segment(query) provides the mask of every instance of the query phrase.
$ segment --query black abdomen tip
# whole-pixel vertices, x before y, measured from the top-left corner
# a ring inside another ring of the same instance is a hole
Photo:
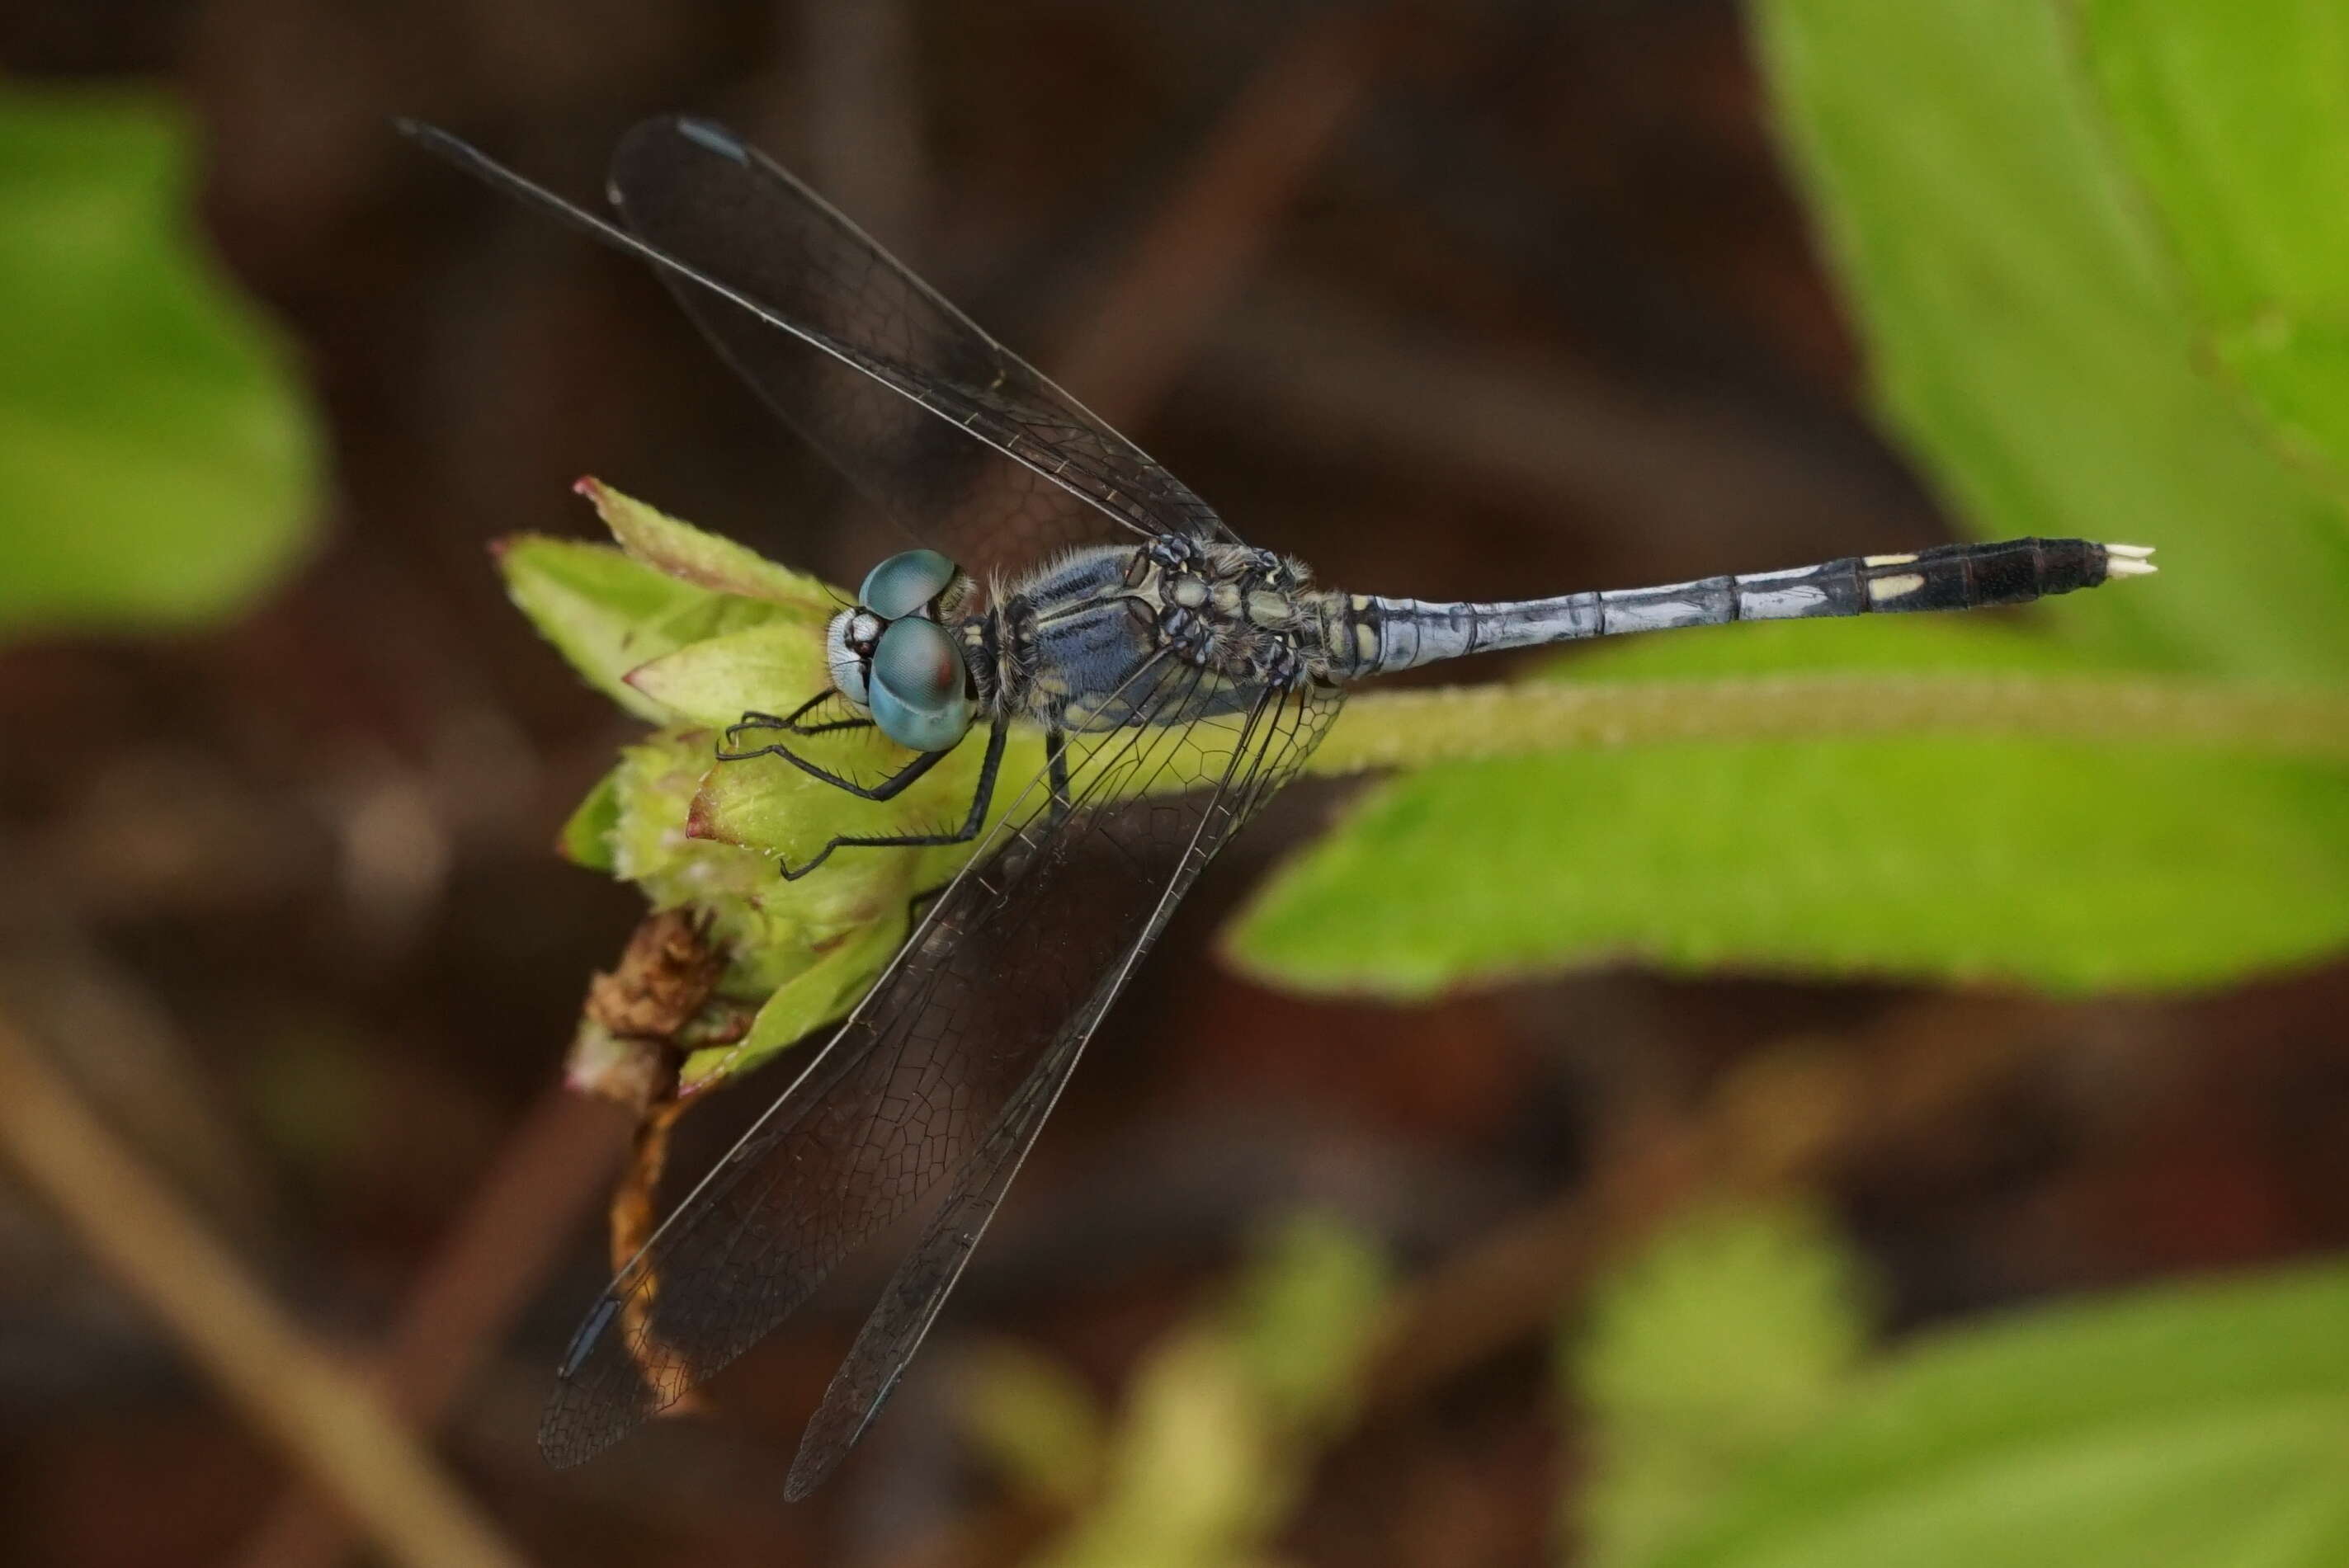
[[[1942,545],[1909,554],[1867,557],[1861,566],[1870,609],[1880,612],[1973,609],[2023,603],[2039,598],[2101,585],[2111,577],[2143,574],[2154,571],[2147,546],[2109,546],[2087,540],[2031,538],[1991,543]]]

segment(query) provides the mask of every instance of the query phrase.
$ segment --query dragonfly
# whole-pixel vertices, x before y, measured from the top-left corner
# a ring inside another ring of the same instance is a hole
[[[797,178],[718,124],[671,116],[641,123],[618,143],[608,174],[609,217],[574,204],[437,128],[400,122],[422,148],[654,268],[722,358],[870,500],[924,543],[882,560],[824,631],[828,686],[776,712],[746,713],[716,747],[719,761],[775,757],[856,798],[887,802],[969,739],[985,747],[967,812],[932,832],[845,833],[784,876],[807,876],[830,855],[972,844],[866,995],[619,1273],[570,1342],[539,1434],[557,1467],[585,1460],[734,1360],[800,1307],[848,1254],[927,1203],[931,1216],[887,1284],[808,1424],[785,1484],[796,1501],[833,1472],[881,1409],[936,1318],[1086,1047],[1181,900],[1219,850],[1301,769],[1356,681],[1471,655],[1693,625],[2011,605],[2153,572],[2149,548],[2063,538],[1953,544],[1662,585],[1495,603],[1442,603],[1325,589],[1301,562],[1250,544],[1179,480],[957,310]],[[905,760],[871,780],[823,765],[809,739],[867,730],[901,748]],[[1004,779],[1007,738],[1018,726],[1043,735],[1043,764],[1032,778]]]

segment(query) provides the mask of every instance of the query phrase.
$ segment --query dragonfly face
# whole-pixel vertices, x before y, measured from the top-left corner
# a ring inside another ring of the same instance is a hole
[[[872,570],[859,592],[859,604],[834,616],[826,632],[827,666],[836,690],[893,740],[916,751],[939,752],[956,746],[970,727],[977,710],[975,688],[956,644],[938,617],[966,581],[951,561],[936,551],[916,550],[892,556]]]

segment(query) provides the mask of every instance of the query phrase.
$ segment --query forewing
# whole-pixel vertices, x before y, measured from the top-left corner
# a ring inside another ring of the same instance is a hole
[[[620,1275],[585,1328],[541,1427],[542,1448],[558,1466],[583,1460],[732,1360],[802,1303],[843,1256],[951,1175],[961,1177],[943,1212],[967,1212],[972,1192],[999,1196],[1085,1039],[1206,859],[1303,760],[1338,706],[1334,689],[1269,697],[1252,712],[1174,727],[1119,730],[1072,758],[1071,810],[1053,810],[1041,780],[1030,784],[982,852],[946,892],[854,1016]],[[894,1284],[851,1360],[819,1420],[845,1429],[821,1465],[828,1469],[886,1392],[961,1265],[935,1226]],[[1199,674],[1166,660],[1145,671],[1149,708],[1179,708]]]
[[[797,338],[719,293],[665,270],[664,280],[715,346],[767,401],[884,510],[981,579],[1034,565],[1062,547],[1138,532],[1230,539],[1212,510],[1147,456],[981,330],[786,170],[709,122],[666,117],[638,125],[621,141],[611,168],[611,197],[636,234],[804,331]]]

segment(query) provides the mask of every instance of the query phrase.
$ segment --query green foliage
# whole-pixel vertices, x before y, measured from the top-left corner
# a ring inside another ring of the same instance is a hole
[[[2349,1428],[2349,1270],[2334,1265],[2220,1284],[2150,1291],[2114,1303],[2064,1308],[1931,1337],[1872,1369],[1816,1427],[1707,1494],[1694,1519],[1640,1561],[1653,1568],[2135,1568],[2141,1563],[2256,1563],[2273,1568],[2337,1564],[2349,1551],[2349,1489],[2340,1482]]]
[[[2015,979],[2059,989],[2200,984],[2326,952],[2349,932],[2349,793],[2342,790],[2349,709],[2341,699],[2154,677],[2085,676],[2067,652],[1992,625],[1891,618],[1688,634],[1559,662],[1554,679],[1445,696],[1366,694],[1350,704],[1316,768],[1423,765],[1368,796],[1347,822],[1272,882],[1236,929],[1240,962],[1298,989],[1365,989],[1404,997],[1583,959],[1633,954],[1662,965]],[[500,552],[512,596],[590,681],[662,727],[625,758],[564,830],[568,857],[641,884],[657,905],[700,908],[736,956],[726,995],[762,1008],[747,1041],[691,1058],[688,1088],[741,1074],[851,1007],[908,929],[912,896],[947,882],[968,857],[967,844],[899,854],[843,852],[811,878],[784,882],[774,862],[806,863],[836,834],[930,830],[959,820],[977,774],[978,737],[892,802],[860,801],[775,758],[717,764],[717,727],[751,707],[791,707],[823,683],[819,649],[830,592],[605,488],[587,489],[627,548],[523,538]],[[815,738],[801,748],[839,773],[877,777],[908,754],[864,731]],[[1029,778],[1042,765],[1040,738],[1021,731],[1006,752],[1007,778]],[[1427,764],[1471,747],[1481,760]]]
[[[2265,0],[2251,5],[2211,5],[2205,0],[2094,0],[2082,8],[2087,57],[2123,149],[2176,257],[2210,355],[2241,387],[2289,452],[2322,459],[2337,487],[2349,477],[2349,208],[2335,198],[2349,181],[2349,11],[2330,0]]]
[[[2349,157],[2328,69],[2348,26],[2323,8],[2274,0],[2238,29],[2180,0],[2099,0],[2076,12],[2039,0],[1762,0],[1754,12],[1782,119],[1868,341],[1882,414],[1977,534],[2139,539],[2160,547],[2160,578],[2072,596],[2006,624],[1891,617],[1683,634],[1557,660],[1530,683],[1445,702],[1358,696],[1318,766],[1414,768],[1374,790],[1259,892],[1229,941],[1239,964],[1288,987],[1402,997],[1628,957],[1663,965],[2017,983],[2061,992],[2194,987],[2319,958],[2349,942],[2349,531],[2330,420],[2324,350],[2243,357],[2332,331],[2338,215],[2306,196]],[[723,845],[801,862],[838,833],[929,830],[957,820],[977,764],[972,744],[890,804],[852,800],[776,758],[697,769],[695,749],[743,708],[790,706],[822,685],[818,628],[834,602],[821,585],[591,485],[627,555],[539,542],[509,558],[517,596],[599,687],[666,726],[672,774],[695,771],[683,823],[698,878]],[[841,855],[816,881],[900,933],[906,894],[950,878],[969,851],[954,845],[912,856]],[[863,942],[820,1002],[782,1011],[730,1071],[827,1013],[871,969]],[[867,734],[812,746],[835,770],[875,774],[905,755]],[[824,894],[749,892],[764,920]],[[1015,737],[1008,776],[1033,775],[1037,738]],[[636,861],[657,867],[678,840],[669,819]],[[684,878],[656,896],[700,899],[710,884]],[[848,934],[827,918],[804,924],[835,944]]]
[[[2349,109],[2338,84],[2349,20],[2313,0],[2212,8],[2186,0],[2095,0],[2079,26],[2048,0],[1759,0],[1753,9],[1781,117],[1868,344],[1883,416],[1978,536],[2076,535],[2158,545],[2161,577],[2040,607],[2035,646],[1988,627],[1897,622],[1741,628],[1560,664],[1554,680],[1646,681],[1696,706],[1703,676],[1915,670],[2023,672],[2009,699],[2033,704],[2031,681],[2122,668],[2336,690],[2349,678],[2349,542],[2338,458],[2349,418],[2338,172],[2349,167]],[[2129,738],[1674,738],[1434,767],[1379,789],[1265,888],[1233,935],[1238,961],[1278,984],[1400,996],[1629,956],[1663,965],[2020,982],[2060,991],[2194,986],[2320,956],[2349,944],[2349,769],[2151,725]]]
[[[962,1367],[961,1422],[973,1443],[1019,1491],[1071,1509],[1084,1501],[1099,1484],[1102,1458],[1110,1439],[1109,1418],[1075,1371],[1041,1351],[1009,1340],[981,1347]]]
[[[1210,1568],[1261,1560],[1308,1477],[1312,1460],[1350,1414],[1361,1365],[1389,1294],[1386,1264],[1368,1242],[1335,1219],[1297,1215],[1268,1235],[1232,1294],[1154,1348],[1134,1377],[1122,1418],[1110,1424],[1073,1379],[1049,1362],[1026,1354],[995,1355],[979,1361],[970,1386],[968,1429],[1006,1472],[1055,1501],[1081,1500],[1081,1511],[1063,1537],[1030,1562],[1056,1568]]]
[[[1231,934],[1236,962],[1291,988],[1418,998],[1456,985],[1628,957],[1691,972],[1722,968],[2005,981],[2064,991],[2214,984],[2252,969],[2310,960],[2349,941],[2349,768],[2189,741],[2071,741],[1993,734],[1930,738],[1743,740],[1667,739],[1424,768],[1369,792],[1339,825],[1262,886]],[[1886,618],[1824,625],[1736,626],[1560,662],[1552,679],[1647,686],[1669,704],[1723,668],[1925,675],[2000,670],[2002,702],[2032,703],[2032,676],[2055,672],[2061,655],[2015,636],[1960,624]]]
[[[568,859],[637,883],[657,908],[693,907],[731,958],[720,995],[755,1010],[741,1041],[693,1052],[680,1072],[680,1089],[696,1093],[750,1070],[853,1007],[905,936],[913,895],[937,881],[921,856],[845,856],[820,875],[789,882],[776,873],[777,854],[803,862],[836,831],[873,830],[875,813],[896,826],[936,802],[919,790],[884,810],[842,794],[779,762],[718,767],[709,717],[802,695],[820,681],[822,626],[833,603],[825,587],[592,482],[582,487],[626,549],[532,537],[509,541],[498,554],[512,598],[593,686],[663,728],[630,748],[573,814],[559,841]],[[751,792],[789,827],[765,841],[739,832],[738,795]]]
[[[823,684],[822,634],[833,604],[823,584],[695,529],[590,479],[578,485],[624,548],[523,535],[503,542],[498,554],[511,598],[590,684],[632,713],[654,722],[698,719],[730,723],[743,711],[746,690],[771,703],[777,692],[806,691]],[[700,650],[734,647],[738,638],[753,639],[767,657],[750,667],[712,662]],[[726,681],[723,701],[710,696],[712,680]]]
[[[524,535],[506,541],[500,548],[500,563],[512,601],[589,684],[637,717],[658,723],[677,716],[668,704],[629,683],[629,675],[662,655],[742,627],[789,622],[776,606],[755,600],[715,593],[682,583],[608,546]]]
[[[574,489],[590,500],[628,556],[673,581],[721,596],[761,601],[776,605],[796,623],[819,628],[846,599],[816,579],[767,560],[736,542],[690,527],[591,478],[580,480]]]
[[[1846,1395],[1868,1333],[1856,1267],[1818,1215],[1798,1205],[1754,1203],[1705,1209],[1682,1217],[1596,1289],[1585,1325],[1570,1325],[1560,1338],[1560,1361],[1568,1389],[1587,1415],[1593,1462],[1574,1502],[1568,1533],[1579,1549],[1569,1559],[1599,1568],[1631,1568],[1702,1517],[1708,1502],[1747,1470],[1822,1420]]]
[[[152,94],[9,86],[0,90],[0,634],[40,628],[189,624],[230,613],[274,580],[306,539],[316,506],[318,441],[308,407],[271,334],[201,249],[189,214],[191,140],[177,109]]]
[[[2073,597],[2008,623],[1893,618],[1682,634],[1558,660],[1522,685],[1441,698],[1355,698],[1318,766],[1402,768],[1262,892],[1232,938],[1242,963],[1288,985],[1406,995],[1628,955],[1663,965],[2006,980],[2065,991],[2198,985],[2317,957],[2349,944],[2349,333],[2337,190],[2349,171],[2348,21],[2313,0],[2206,8],[2184,0],[1754,0],[1778,111],[1866,337],[1881,414],[1973,533],[2135,539],[2161,548],[2158,581]],[[1609,1281],[1561,1358],[1592,1435],[1569,1533],[1599,1568],[2331,1563],[2349,1555],[2349,1273],[2337,1268],[2141,1296],[1951,1332],[1868,1363],[1858,1273],[1809,1212],[1770,1207],[1701,1214]],[[838,832],[904,830],[951,819],[970,782],[968,746],[895,803],[856,802],[775,760],[715,766],[715,729],[742,709],[792,707],[816,687],[825,589],[600,488],[590,490],[625,550],[523,541],[502,557],[515,598],[595,685],[655,724],[565,827],[565,853],[703,913],[733,957],[723,992],[756,1013],[748,1038],[688,1062],[688,1088],[719,1084],[850,1007],[905,936],[913,896],[950,876],[968,851],[840,856],[802,882],[773,876]],[[1339,1227],[1289,1231],[1242,1289],[1155,1352],[1115,1420],[1054,1363],[1009,1352],[979,1364],[973,1433],[1014,1481],[1077,1514],[1048,1562],[1181,1566],[1263,1559],[1319,1447],[1343,1424],[1385,1290],[1382,1263]],[[826,741],[841,767],[873,772],[903,756],[867,736]],[[1036,738],[1018,736],[1008,769],[1033,772]]]
[[[611,840],[621,825],[621,802],[616,771],[604,776],[574,810],[557,834],[557,848],[565,859],[583,867],[615,875],[617,866]]]
[[[2231,389],[2210,377],[2200,328],[2070,22],[2071,7],[2039,0],[1762,0],[1752,8],[1782,125],[1849,304],[1861,320],[1883,415],[1977,537],[2045,534],[2139,541],[2159,546],[2163,574],[2149,593],[2094,594],[2043,616],[2051,633],[2095,655],[2218,674],[2340,684],[2349,672],[2349,534],[2339,498],[2260,438]],[[2279,82],[2310,68],[2272,34],[2250,26],[2234,59],[2249,99],[2284,103]],[[2212,174],[2265,182],[2253,147]],[[2202,8],[2214,27],[2274,5]],[[2331,266],[2329,250],[2302,264]]]
[[[2339,1484],[2349,1427],[2349,1271],[2337,1264],[2052,1309],[1938,1334],[1869,1363],[1859,1358],[1866,1315],[1854,1266],[1815,1217],[1798,1209],[1749,1207],[1702,1211],[1680,1222],[1599,1288],[1588,1324],[1560,1339],[1568,1390],[1588,1415],[1594,1467],[1571,1504],[1570,1560],[1606,1568],[2133,1568],[2145,1563],[2254,1563],[2276,1568],[2336,1563],[2349,1547],[2349,1489]]]

